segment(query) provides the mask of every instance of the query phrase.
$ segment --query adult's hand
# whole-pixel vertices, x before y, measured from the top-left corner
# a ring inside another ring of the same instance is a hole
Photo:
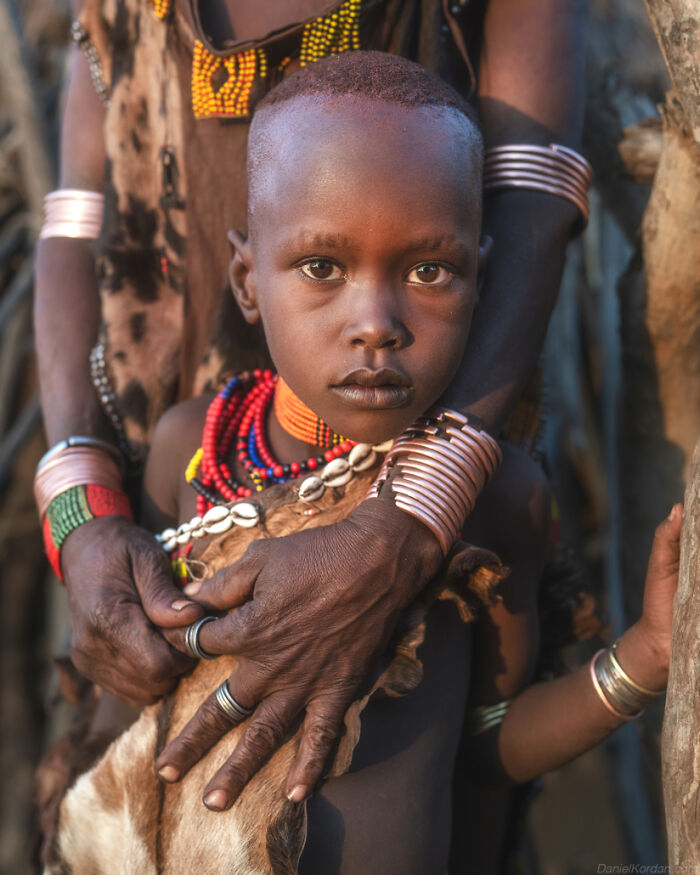
[[[442,556],[436,540],[425,526],[384,500],[363,501],[350,517],[333,525],[296,533],[283,538],[254,542],[236,564],[216,574],[200,588],[196,598],[218,611],[241,605],[232,614],[203,626],[199,640],[205,652],[234,654],[239,658],[228,682],[230,692],[243,707],[257,707],[232,755],[204,789],[204,803],[214,811],[229,808],[258,769],[281,744],[304,711],[301,745],[286,781],[285,793],[295,802],[307,797],[319,780],[339,734],[345,714],[383,650],[401,612],[439,568]],[[177,781],[232,727],[211,694],[177,738],[166,747],[156,763],[163,780]]]
[[[70,534],[61,549],[61,564],[67,590],[71,633],[71,658],[76,668],[85,676],[119,698],[135,705],[149,704],[173,688],[179,675],[192,666],[192,660],[170,646],[153,624],[164,627],[185,626],[202,616],[203,609],[188,599],[174,586],[168,559],[151,534],[121,517],[105,516],[84,524]]]

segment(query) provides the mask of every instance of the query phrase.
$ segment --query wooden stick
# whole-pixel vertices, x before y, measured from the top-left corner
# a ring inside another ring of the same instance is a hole
[[[694,452],[686,495],[681,542],[681,558],[678,590],[675,598],[670,671],[662,739],[662,768],[669,860],[671,873],[700,872],[700,788],[698,782],[700,771],[700,698],[697,693],[700,688],[700,441]]]

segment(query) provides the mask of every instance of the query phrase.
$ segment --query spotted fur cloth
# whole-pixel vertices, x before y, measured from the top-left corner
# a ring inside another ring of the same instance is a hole
[[[306,833],[306,805],[296,805],[285,799],[283,784],[298,747],[299,733],[293,735],[250,782],[235,805],[225,813],[211,813],[201,802],[202,787],[234,750],[243,728],[232,729],[181,782],[168,786],[157,780],[153,763],[165,745],[179,733],[204,698],[230,675],[235,658],[225,657],[199,663],[192,673],[181,680],[176,692],[144,710],[138,720],[110,745],[103,757],[77,778],[52,815],[44,810],[44,826],[55,834],[46,838],[45,873],[140,873],[170,873],[215,872],[242,875],[296,872]],[[347,772],[360,734],[360,715],[370,698],[381,695],[401,696],[415,688],[422,678],[422,666],[418,657],[429,609],[437,599],[452,599],[465,623],[473,620],[481,606],[491,604],[493,588],[505,572],[494,554],[460,543],[453,549],[442,572],[404,614],[391,650],[393,658],[371,689],[348,709],[343,736],[330,773],[333,777]],[[304,516],[294,483],[272,488],[260,497],[264,513],[262,525],[254,529],[238,529],[197,543],[197,556],[212,573],[236,560],[256,537],[274,537],[340,520],[365,496],[373,471],[359,475],[343,489],[329,490],[315,505],[322,511],[315,517]],[[83,755],[80,732],[60,750],[61,758]],[[50,787],[51,775],[46,773],[44,793],[56,803],[64,788]]]

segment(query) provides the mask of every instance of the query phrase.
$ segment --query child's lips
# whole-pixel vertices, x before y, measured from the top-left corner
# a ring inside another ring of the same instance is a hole
[[[343,401],[346,405],[359,409],[388,409],[404,407],[412,402],[415,393],[408,376],[393,368],[384,367],[375,370],[367,367],[362,367],[350,371],[331,388]]]
[[[414,390],[411,386],[386,384],[373,386],[362,385],[358,383],[346,383],[330,387],[332,391],[340,397],[346,405],[359,409],[390,409],[403,407],[411,403],[414,396]]]

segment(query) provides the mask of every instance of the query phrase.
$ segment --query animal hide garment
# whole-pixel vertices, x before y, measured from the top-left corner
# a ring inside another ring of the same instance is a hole
[[[231,810],[217,814],[202,804],[202,791],[209,779],[232,753],[246,724],[235,727],[178,783],[165,785],[157,777],[153,763],[165,745],[180,732],[204,699],[230,675],[235,659],[224,656],[212,661],[201,661],[192,672],[181,680],[175,692],[144,710],[138,720],[111,744],[102,757],[76,780],[61,802],[55,838],[51,841],[45,871],[51,875],[67,872],[77,875],[123,873],[189,875],[193,872],[241,875],[296,873],[306,834],[306,805],[289,802],[283,793],[284,782],[299,744],[299,731],[290,737],[249,783]],[[352,705],[345,716],[345,728],[329,773],[329,781],[347,771],[360,734],[362,711],[373,696],[404,696],[420,683],[423,671],[417,652],[423,640],[428,612],[437,599],[452,599],[465,623],[474,619],[480,607],[491,603],[493,589],[505,571],[494,554],[459,542],[448,557],[440,574],[402,616],[385,668],[370,690]],[[253,529],[238,528],[196,542],[196,558],[205,564],[208,575],[235,562],[254,539],[279,537],[303,529],[330,524],[348,515],[365,494],[374,472],[364,472],[341,489],[329,489],[314,505],[320,513],[308,517],[297,495],[298,482],[272,488],[255,498],[262,510],[262,523]]]

